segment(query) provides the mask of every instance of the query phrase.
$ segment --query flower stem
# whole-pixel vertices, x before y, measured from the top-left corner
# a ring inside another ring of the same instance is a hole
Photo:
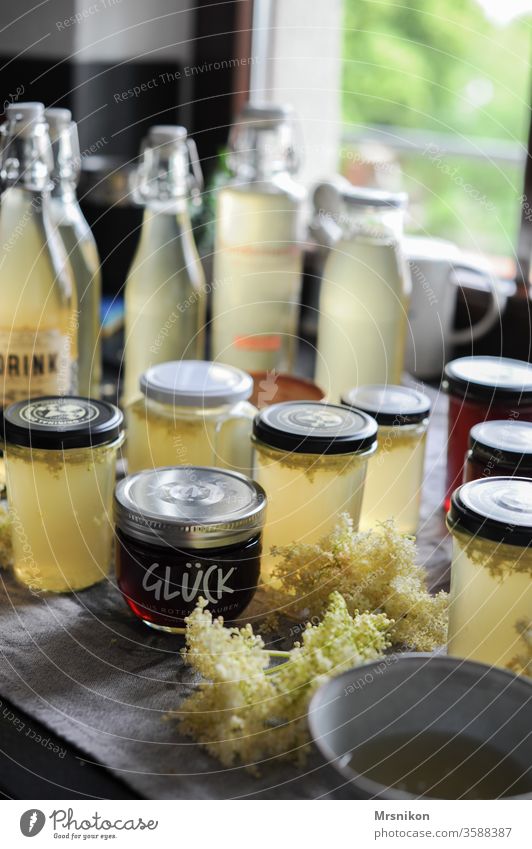
[[[288,659],[290,656],[290,652],[288,651],[274,650],[265,649],[266,653],[271,657],[275,657],[284,658]]]

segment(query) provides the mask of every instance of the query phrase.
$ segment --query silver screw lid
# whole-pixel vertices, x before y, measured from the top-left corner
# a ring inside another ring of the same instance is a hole
[[[260,532],[264,524],[266,505],[266,495],[262,487],[254,481],[241,474],[212,467],[179,466],[147,470],[131,475],[120,481],[115,490],[114,510],[117,528],[127,536],[154,545],[191,549],[224,547],[247,541]]]

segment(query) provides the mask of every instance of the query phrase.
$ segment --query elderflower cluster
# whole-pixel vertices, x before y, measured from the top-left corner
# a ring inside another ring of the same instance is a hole
[[[320,625],[308,625],[303,633],[301,643],[294,646],[284,663],[268,668],[270,659],[261,637],[254,634],[250,624],[244,628],[225,628],[221,618],[213,619],[203,600],[187,620],[185,661],[196,668],[203,680],[179,708],[181,730],[204,746],[208,752],[228,767],[240,762],[256,772],[258,763],[281,756],[304,760],[308,745],[307,710],[309,701],[316,688],[328,678],[345,670],[380,657],[389,645],[388,633],[392,624],[385,614],[349,614],[345,601],[339,593],[332,593]]]
[[[273,579],[280,587],[280,591],[272,591],[274,605],[285,610],[288,597],[291,613],[299,617],[303,614],[308,618],[321,617],[330,591],[336,590],[343,596],[349,611],[382,611],[395,622],[391,635],[393,642],[421,651],[431,651],[446,642],[447,628],[448,595],[443,591],[432,597],[427,590],[424,570],[416,561],[415,540],[398,532],[392,520],[387,521],[366,532],[354,532],[352,519],[345,513],[335,529],[316,544],[295,543],[289,546],[272,550],[280,558],[273,573]]]

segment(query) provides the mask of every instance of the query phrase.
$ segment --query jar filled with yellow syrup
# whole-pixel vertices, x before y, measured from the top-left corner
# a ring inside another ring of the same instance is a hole
[[[237,368],[216,362],[184,360],[153,366],[142,375],[140,381],[141,397],[132,404],[127,413],[128,427],[127,453],[129,473],[151,468],[180,465],[213,466],[249,474],[251,470],[252,447],[250,439],[253,419],[257,409],[247,401],[254,389],[251,376]]]
[[[489,477],[463,484],[453,492],[447,523],[453,537],[453,552],[448,641],[448,654],[532,674],[532,480],[528,478],[508,477]]]
[[[387,519],[393,518],[398,529],[403,533],[415,534],[418,526],[428,421],[431,403],[427,395],[410,387],[386,385],[370,385],[354,389],[342,396],[342,402],[347,405],[362,410],[372,416],[378,424],[378,449],[369,461],[364,492],[360,528],[366,530]]]
[[[283,546],[293,542],[314,543],[333,529],[342,513],[348,513],[358,529],[367,464],[377,445],[377,424],[368,414],[336,405],[302,401],[281,403],[262,409],[254,420],[253,437],[255,450],[254,477],[265,490],[269,501],[263,540],[262,577],[267,579],[275,563],[270,551],[272,546]]]
[[[67,592],[84,589],[105,578],[111,565],[113,536],[112,508],[117,450],[122,442],[122,413],[111,404],[72,396],[49,396],[12,404],[4,413],[6,470],[9,506],[12,520],[13,566],[17,579],[35,591]]]

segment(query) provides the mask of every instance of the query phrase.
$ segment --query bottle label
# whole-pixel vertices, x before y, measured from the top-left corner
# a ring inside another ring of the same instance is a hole
[[[15,330],[0,329],[0,406],[6,406],[13,402],[43,395],[62,395],[73,391],[74,372],[71,354],[71,342],[69,336],[57,330]]]

